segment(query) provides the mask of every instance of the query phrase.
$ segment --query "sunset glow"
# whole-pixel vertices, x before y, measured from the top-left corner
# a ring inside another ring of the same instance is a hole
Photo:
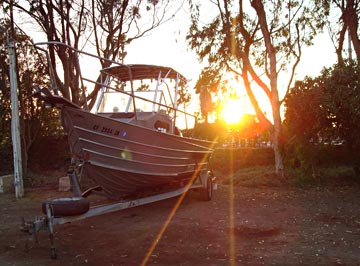
[[[241,100],[238,99],[234,99],[230,98],[225,101],[222,106],[221,111],[221,116],[224,121],[228,124],[235,124],[239,123],[241,119],[244,114],[244,111],[243,106]]]

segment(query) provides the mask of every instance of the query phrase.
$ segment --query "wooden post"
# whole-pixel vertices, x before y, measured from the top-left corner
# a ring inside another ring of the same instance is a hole
[[[350,26],[348,29],[348,58],[351,62],[352,58],[352,45],[351,41]]]
[[[10,65],[10,79],[11,97],[12,117],[11,122],[12,140],[13,150],[14,172],[14,183],[16,198],[21,198],[24,194],[23,181],[22,160],[21,151],[20,132],[19,113],[18,100],[18,96],[17,92],[18,88],[16,70],[16,65],[15,46],[13,38],[8,38],[7,42]]]

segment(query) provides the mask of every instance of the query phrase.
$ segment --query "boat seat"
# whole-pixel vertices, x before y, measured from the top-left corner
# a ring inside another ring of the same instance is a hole
[[[158,130],[163,129],[167,131],[169,131],[171,123],[172,122],[170,116],[165,113],[143,112],[138,112],[137,115],[137,122],[133,117],[130,122],[131,123],[136,124],[149,128]]]
[[[155,113],[157,112],[137,112],[137,119],[135,119],[135,115],[133,112],[123,113],[125,112],[121,112],[117,113],[100,113],[98,114],[104,116],[123,121],[123,122],[140,125],[151,129],[162,130],[166,130],[166,132],[169,132],[171,125],[172,121],[169,115],[163,112]]]

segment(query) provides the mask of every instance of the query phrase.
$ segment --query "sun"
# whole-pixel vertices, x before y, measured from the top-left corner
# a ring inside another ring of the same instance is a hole
[[[227,100],[223,103],[222,108],[220,113],[222,118],[225,122],[226,124],[230,125],[239,123],[244,114],[244,110],[242,108],[243,103],[242,103],[240,99],[235,99],[231,98],[229,99],[225,99]]]

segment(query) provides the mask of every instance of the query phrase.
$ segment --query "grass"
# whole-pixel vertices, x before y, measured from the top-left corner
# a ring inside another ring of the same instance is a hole
[[[53,173],[48,173],[42,174],[36,173],[29,171],[27,175],[24,179],[24,186],[27,187],[34,187],[49,186],[57,185],[58,183],[58,179],[61,177],[66,175],[66,173],[62,173],[58,171],[54,171]]]
[[[356,179],[355,173],[352,167],[346,166],[335,166],[333,167],[329,167],[321,169],[320,168],[319,174],[320,174],[328,178],[329,179],[336,179],[340,178],[345,179]]]
[[[220,182],[224,184],[230,184],[231,179],[235,186],[258,187],[264,187],[293,186],[297,187],[314,186],[324,186],[332,184],[339,185],[343,184],[356,183],[360,183],[360,178],[356,176],[352,168],[348,166],[336,166],[322,167],[315,170],[316,174],[309,173],[305,173],[299,169],[287,169],[285,177],[279,177],[275,171],[274,166],[260,166],[248,167],[237,170],[233,173],[226,174],[219,178]]]
[[[232,174],[231,173],[223,178],[223,184],[229,184],[232,179],[234,185],[238,185],[250,187],[269,186],[274,186],[289,185],[288,178],[282,178],[277,176],[274,166],[258,166],[243,168],[236,171]]]

